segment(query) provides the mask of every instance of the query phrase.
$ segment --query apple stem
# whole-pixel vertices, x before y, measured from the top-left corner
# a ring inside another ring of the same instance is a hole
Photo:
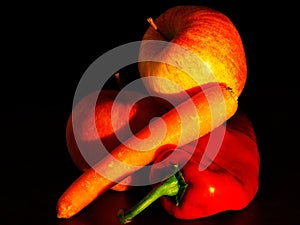
[[[116,81],[120,90],[124,87],[123,86],[122,81],[121,81],[119,72],[118,72],[114,74]]]
[[[159,29],[151,17],[150,17],[148,18],[147,19],[147,20],[151,27],[161,35],[165,40],[169,40]]]

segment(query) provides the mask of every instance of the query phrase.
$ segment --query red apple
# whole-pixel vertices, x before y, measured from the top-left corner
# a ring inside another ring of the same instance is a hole
[[[164,82],[160,79],[145,80],[145,85],[150,92],[164,96],[168,96],[173,95],[180,103],[185,97],[181,94],[185,91],[192,95],[200,90],[213,83],[219,83],[226,86],[231,89],[235,96],[239,97],[244,87],[246,81],[247,71],[246,59],[243,44],[241,38],[237,29],[231,20],[221,12],[207,7],[190,5],[181,5],[170,8],[157,17],[153,22],[149,20],[152,25],[146,31],[143,37],[144,43],[142,42],[140,50],[140,59],[157,57],[161,62],[153,60],[139,62],[138,66],[141,77],[148,77],[152,76],[166,78],[167,82]],[[166,43],[158,44],[146,42],[146,40],[168,41]],[[168,82],[170,80],[176,84]]]
[[[69,153],[74,163],[80,171],[84,171],[88,169],[103,158],[106,151],[110,152],[118,146],[121,142],[118,137],[125,140],[147,125],[152,118],[160,116],[165,113],[165,108],[158,104],[154,97],[146,97],[139,93],[132,91],[122,91],[121,95],[115,100],[119,92],[112,90],[103,90],[100,92],[95,92],[90,94],[79,101],[75,106],[67,121],[66,134],[66,141]],[[115,186],[113,189],[118,190],[123,190],[127,189],[127,185],[120,185]],[[90,100],[99,94],[98,96],[95,109],[93,109],[92,101]],[[106,150],[99,150],[99,140],[100,138]],[[143,99],[134,103],[132,99],[136,99],[136,95]],[[88,164],[82,154],[82,153],[89,158],[89,162]],[[129,124],[131,132],[124,128]],[[127,183],[130,183],[131,177],[127,178]],[[114,119],[115,128],[113,127],[112,118]],[[93,160],[92,165],[90,165],[90,159]],[[73,127],[77,128],[75,133]],[[128,112],[129,118],[126,115]],[[76,123],[76,126],[72,125]]]

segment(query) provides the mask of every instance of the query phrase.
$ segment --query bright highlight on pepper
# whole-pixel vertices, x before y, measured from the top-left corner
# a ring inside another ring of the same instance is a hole
[[[209,189],[209,193],[212,195],[214,195],[215,191],[215,187],[214,186],[210,186]]]

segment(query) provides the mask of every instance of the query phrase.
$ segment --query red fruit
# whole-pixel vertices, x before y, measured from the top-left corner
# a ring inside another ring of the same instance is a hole
[[[116,148],[121,142],[118,138],[119,136],[123,140],[125,140],[147,125],[152,118],[160,116],[165,113],[165,108],[158,104],[154,97],[147,97],[139,93],[131,91],[123,91],[115,103],[114,101],[119,92],[112,90],[103,90],[100,92],[94,92],[85,97],[76,104],[67,122],[66,133],[66,141],[69,153],[77,168],[81,171],[85,171],[102,159],[107,151],[109,152]],[[120,184],[112,188],[116,190],[125,190],[129,186]],[[92,99],[99,94],[96,104],[95,110],[93,110]],[[134,100],[136,96],[145,97],[132,106]],[[106,149],[99,149],[99,140],[100,138]],[[112,122],[112,118],[115,119],[116,128],[114,129]],[[125,127],[128,123],[131,129],[130,133]],[[74,133],[73,126],[76,122],[76,131]],[[114,112],[112,113],[113,104],[116,104]],[[89,163],[85,160],[84,156],[87,156]],[[127,180],[130,184],[130,176]],[[130,118],[126,117],[127,112]],[[76,134],[76,140],[74,134]],[[88,165],[92,162],[92,165]]]

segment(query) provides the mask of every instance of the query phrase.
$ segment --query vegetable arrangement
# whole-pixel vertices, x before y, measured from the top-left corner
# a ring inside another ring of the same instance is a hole
[[[151,169],[149,178],[153,181],[160,180],[165,180],[154,186],[153,190],[133,208],[127,211],[121,210],[118,215],[119,221],[124,224],[129,222],[155,200],[160,198],[162,206],[168,213],[177,218],[182,219],[191,219],[207,217],[228,210],[239,210],[245,208],[253,199],[258,191],[259,171],[260,160],[256,138],[251,122],[243,112],[239,111],[226,123],[220,126],[210,133],[188,144],[177,149],[167,148],[157,156]],[[202,157],[207,157],[208,160],[212,160],[209,155],[203,155],[209,140],[209,136],[214,132],[218,132],[222,129],[226,129],[224,139],[216,157],[206,170],[202,171],[199,170],[200,161]],[[186,159],[190,160],[185,164],[181,165]],[[194,145],[198,146],[193,153]],[[178,170],[179,166],[183,168]]]
[[[90,166],[78,155],[80,152],[73,133],[75,119],[70,115],[67,128],[67,141],[70,154],[76,165],[82,170],[82,174],[66,189],[57,202],[57,218],[70,218],[78,213],[98,197],[110,189],[124,191],[132,187],[129,179],[147,166],[151,166],[149,181],[153,186],[153,190],[133,208],[128,211],[121,209],[117,216],[121,223],[128,223],[156,199],[160,199],[163,208],[170,214],[179,219],[194,219],[210,216],[223,211],[243,209],[252,201],[258,189],[259,164],[260,162],[255,133],[248,117],[238,110],[238,99],[244,87],[247,71],[243,46],[237,30],[228,18],[220,12],[201,6],[177,6],[166,11],[154,21],[149,19],[151,25],[144,35],[143,40],[169,40],[163,44],[176,43],[165,48],[155,48],[146,41],[141,46],[141,58],[155,53],[163,58],[175,58],[175,67],[165,63],[148,61],[139,63],[139,71],[142,77],[160,76],[176,82],[175,86],[160,79],[145,79],[145,86],[150,93],[159,92],[176,100],[177,104],[173,108],[163,102],[150,102],[154,99],[136,105],[144,108],[138,113],[142,118],[141,124],[136,125],[132,136],[126,137],[126,141],[119,141],[115,134],[122,130],[122,125],[115,132],[110,126],[113,118],[123,124],[127,123],[122,116],[122,111],[116,112],[110,110],[116,94],[104,91],[100,93],[109,93],[104,103],[96,106],[95,115],[86,113],[90,107],[84,104],[79,107],[83,120],[81,141],[100,139],[105,141],[109,154],[97,158],[97,162]],[[206,150],[213,134],[223,131],[223,142],[212,151]],[[183,54],[182,48],[177,48],[178,44],[184,46],[193,57],[189,54]],[[120,109],[128,109],[126,102],[118,103]],[[192,75],[181,71],[180,68],[187,68]],[[89,129],[94,122],[97,130]],[[151,120],[151,116],[159,116],[155,120]],[[133,121],[138,121],[132,113]],[[181,89],[174,88],[177,84]],[[126,185],[120,185],[124,180]]]
[[[93,167],[87,170],[70,185],[60,198],[57,205],[58,218],[68,218],[76,214],[89,204],[96,198],[103,193],[131,174],[154,161],[157,154],[164,146],[171,145],[179,146],[179,140],[182,146],[206,134],[223,123],[224,118],[228,119],[237,111],[237,102],[231,92],[226,88],[222,88],[222,95],[215,95],[219,91],[219,87],[212,87],[204,92],[200,92],[191,98],[191,101],[184,102],[160,117],[160,120],[151,121],[148,126],[144,128],[135,135],[136,137],[129,138],[125,143],[121,144],[111,152]],[[140,147],[136,138],[144,140],[142,147],[148,151],[137,151]],[[181,123],[181,119],[179,112],[184,112],[184,117],[185,123]],[[212,120],[212,114],[219,114],[218,120]],[[208,101],[209,96],[215,106],[221,107],[211,107]],[[192,133],[189,131],[196,128],[199,132]],[[163,140],[159,143],[155,140],[160,140],[164,134]],[[165,133],[162,127],[166,126]],[[135,146],[131,149],[127,146]],[[224,103],[226,110],[224,113]]]

